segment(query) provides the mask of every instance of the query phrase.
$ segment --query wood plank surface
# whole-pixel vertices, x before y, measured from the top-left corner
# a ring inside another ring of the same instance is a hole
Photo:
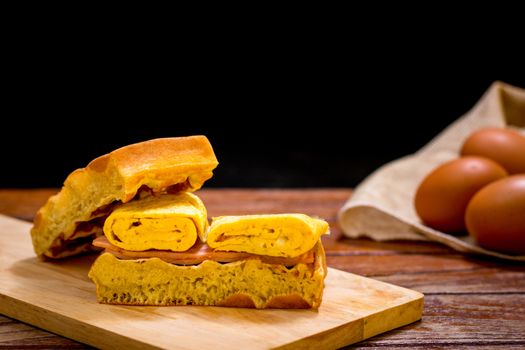
[[[426,294],[425,307],[422,321],[374,337],[354,345],[353,348],[412,348],[417,349],[442,348],[525,349],[525,265],[465,255],[438,244],[422,242],[375,242],[363,239],[353,240],[343,238],[336,223],[336,212],[351,194],[351,189],[264,190],[258,189],[206,189],[199,192],[212,215],[242,213],[296,211],[318,215],[328,220],[332,228],[332,235],[324,239],[329,266],[418,290]],[[87,346],[35,328],[0,315],[0,348],[87,348]],[[37,189],[33,190],[0,190],[0,213],[31,221],[35,212],[56,189]]]

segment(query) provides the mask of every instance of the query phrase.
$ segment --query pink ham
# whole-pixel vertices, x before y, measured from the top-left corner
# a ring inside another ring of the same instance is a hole
[[[94,246],[99,247],[121,259],[144,259],[156,257],[166,262],[179,265],[195,265],[199,264],[205,260],[211,260],[224,263],[253,258],[259,259],[263,262],[270,264],[275,264],[287,266],[292,266],[302,262],[308,264],[314,262],[314,255],[313,250],[294,258],[264,256],[240,252],[216,251],[211,248],[206,244],[199,241],[189,250],[182,252],[176,252],[164,250],[131,251],[122,249],[111,244],[105,236],[96,238],[93,242]]]

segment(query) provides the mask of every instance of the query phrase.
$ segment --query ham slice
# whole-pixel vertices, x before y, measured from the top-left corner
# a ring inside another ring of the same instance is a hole
[[[299,263],[304,263],[309,264],[314,262],[314,256],[313,249],[297,257],[291,258],[266,256],[247,253],[226,251],[216,251],[212,248],[198,240],[193,247],[186,251],[182,252],[178,252],[162,250],[131,251],[122,249],[111,244],[105,236],[96,238],[92,244],[97,247],[104,248],[106,252],[111,253],[120,259],[144,259],[156,257],[166,262],[179,265],[195,265],[199,264],[205,260],[211,260],[223,263],[232,262],[245,259],[258,259],[265,263],[282,265],[287,266],[293,266]]]

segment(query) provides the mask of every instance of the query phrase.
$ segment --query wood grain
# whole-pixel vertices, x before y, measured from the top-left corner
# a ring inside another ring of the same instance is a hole
[[[350,240],[342,237],[336,222],[337,211],[352,193],[350,189],[291,190],[207,189],[199,192],[212,215],[234,213],[294,211],[315,214],[328,219],[332,226],[332,235],[324,241],[330,266],[360,274],[421,291],[428,295],[425,300],[425,308],[422,321],[369,339],[353,346],[353,348],[412,348],[416,349],[443,348],[465,349],[474,347],[481,349],[521,349],[525,347],[524,297],[525,293],[525,265],[516,264],[461,254],[439,244],[418,242],[376,242],[364,239]],[[0,347],[41,349],[46,348],[83,348],[87,346],[4,317],[0,321]],[[0,212],[30,221],[35,212],[56,189],[33,190],[0,190]]]
[[[469,295],[434,295],[425,298],[425,315],[420,323],[404,327],[391,332],[360,343],[361,346],[400,346],[428,348],[432,347],[461,346],[485,346],[491,348],[498,345],[517,346],[525,347],[525,295],[485,295],[473,297]]]

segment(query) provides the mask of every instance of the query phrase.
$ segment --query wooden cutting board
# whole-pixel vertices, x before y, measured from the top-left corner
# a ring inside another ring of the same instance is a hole
[[[56,262],[43,262],[38,260],[33,252],[29,234],[30,224],[0,215],[0,313],[76,340],[102,348],[144,349],[149,348],[212,349],[321,348],[338,348],[421,319],[423,304],[423,295],[418,292],[330,268],[328,274],[323,302],[319,310],[260,310],[194,306],[172,307],[148,307],[103,305],[96,302],[94,286],[86,275],[96,256],[87,256]]]

